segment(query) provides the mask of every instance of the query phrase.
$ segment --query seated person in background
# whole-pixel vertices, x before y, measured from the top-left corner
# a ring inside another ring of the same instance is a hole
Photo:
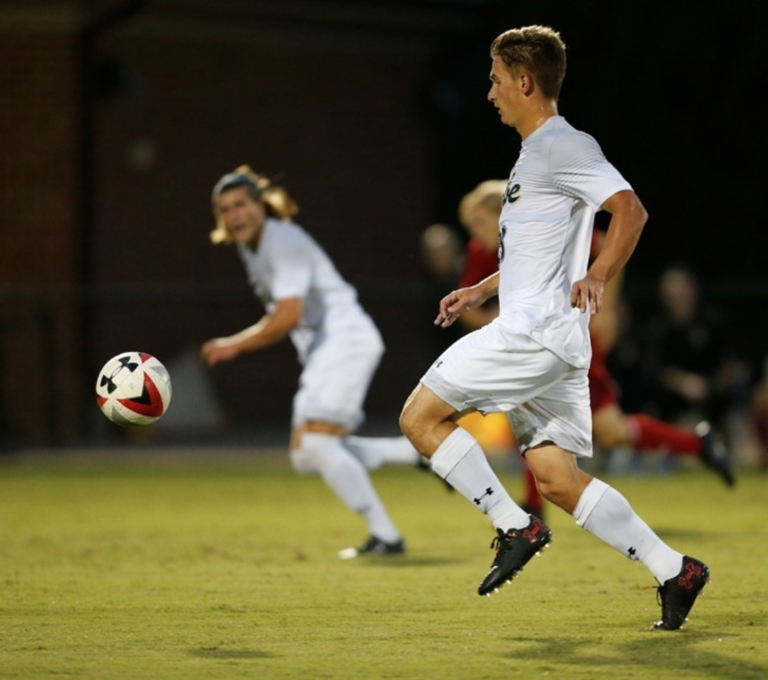
[[[759,469],[763,472],[768,472],[768,356],[766,356],[762,372],[762,376],[753,389],[751,403],[750,414],[759,449],[759,457],[758,461]]]
[[[705,417],[717,428],[723,428],[727,414],[745,393],[749,372],[738,358],[723,315],[712,306],[701,304],[698,281],[691,270],[684,266],[674,266],[667,269],[661,277],[659,289],[662,312],[650,323],[646,344],[649,361],[648,374],[655,376],[654,400],[662,417],[675,422],[693,421]]]

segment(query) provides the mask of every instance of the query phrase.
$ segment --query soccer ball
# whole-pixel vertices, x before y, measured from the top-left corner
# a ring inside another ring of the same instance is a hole
[[[96,399],[99,407],[107,418],[118,425],[126,427],[147,425],[156,421],[166,412],[171,400],[172,390],[169,372],[161,362],[153,356],[143,352],[125,352],[114,357],[107,362],[100,372],[96,384]]]

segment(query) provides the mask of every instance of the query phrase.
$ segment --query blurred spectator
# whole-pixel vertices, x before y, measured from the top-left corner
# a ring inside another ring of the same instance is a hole
[[[763,366],[761,378],[755,386],[752,395],[750,414],[752,423],[759,448],[759,457],[758,461],[759,469],[764,472],[768,472],[768,356],[766,356]]]
[[[464,254],[465,242],[458,228],[440,223],[436,223],[427,227],[422,234],[420,241],[421,258],[427,270],[431,275],[423,298],[425,307],[422,318],[431,319],[435,313],[435,301],[457,287],[461,276],[464,263]],[[431,338],[435,345],[434,353],[439,354],[459,338],[463,332],[457,324],[441,332],[432,332]]]
[[[463,264],[463,254],[464,244],[455,228],[440,223],[435,223],[426,228],[421,237],[421,256],[426,267],[435,280],[445,289],[454,289],[461,275]]]
[[[647,348],[649,363],[648,374],[654,378],[653,393],[654,401],[662,418],[682,422],[691,422],[706,418],[722,431],[727,415],[733,410],[744,406],[749,374],[747,367],[738,357],[729,327],[721,312],[709,304],[701,304],[699,285],[694,273],[686,266],[672,266],[665,271],[660,279],[659,294],[663,311],[649,326]]]

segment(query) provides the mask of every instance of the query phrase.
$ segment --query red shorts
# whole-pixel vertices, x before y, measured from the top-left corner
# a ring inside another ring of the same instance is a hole
[[[592,358],[588,372],[589,387],[590,395],[590,407],[593,415],[602,409],[613,404],[617,403],[618,393],[618,387],[607,369],[603,352],[598,348],[597,344],[593,342],[592,347]]]

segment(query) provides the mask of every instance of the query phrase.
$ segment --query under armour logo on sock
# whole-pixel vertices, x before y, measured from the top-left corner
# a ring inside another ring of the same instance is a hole
[[[488,487],[482,495],[478,498],[474,498],[473,500],[475,504],[479,506],[481,503],[482,499],[493,494],[493,491],[491,487]]]
[[[634,557],[636,554],[636,550],[634,547],[630,547],[627,551],[630,557]]]

